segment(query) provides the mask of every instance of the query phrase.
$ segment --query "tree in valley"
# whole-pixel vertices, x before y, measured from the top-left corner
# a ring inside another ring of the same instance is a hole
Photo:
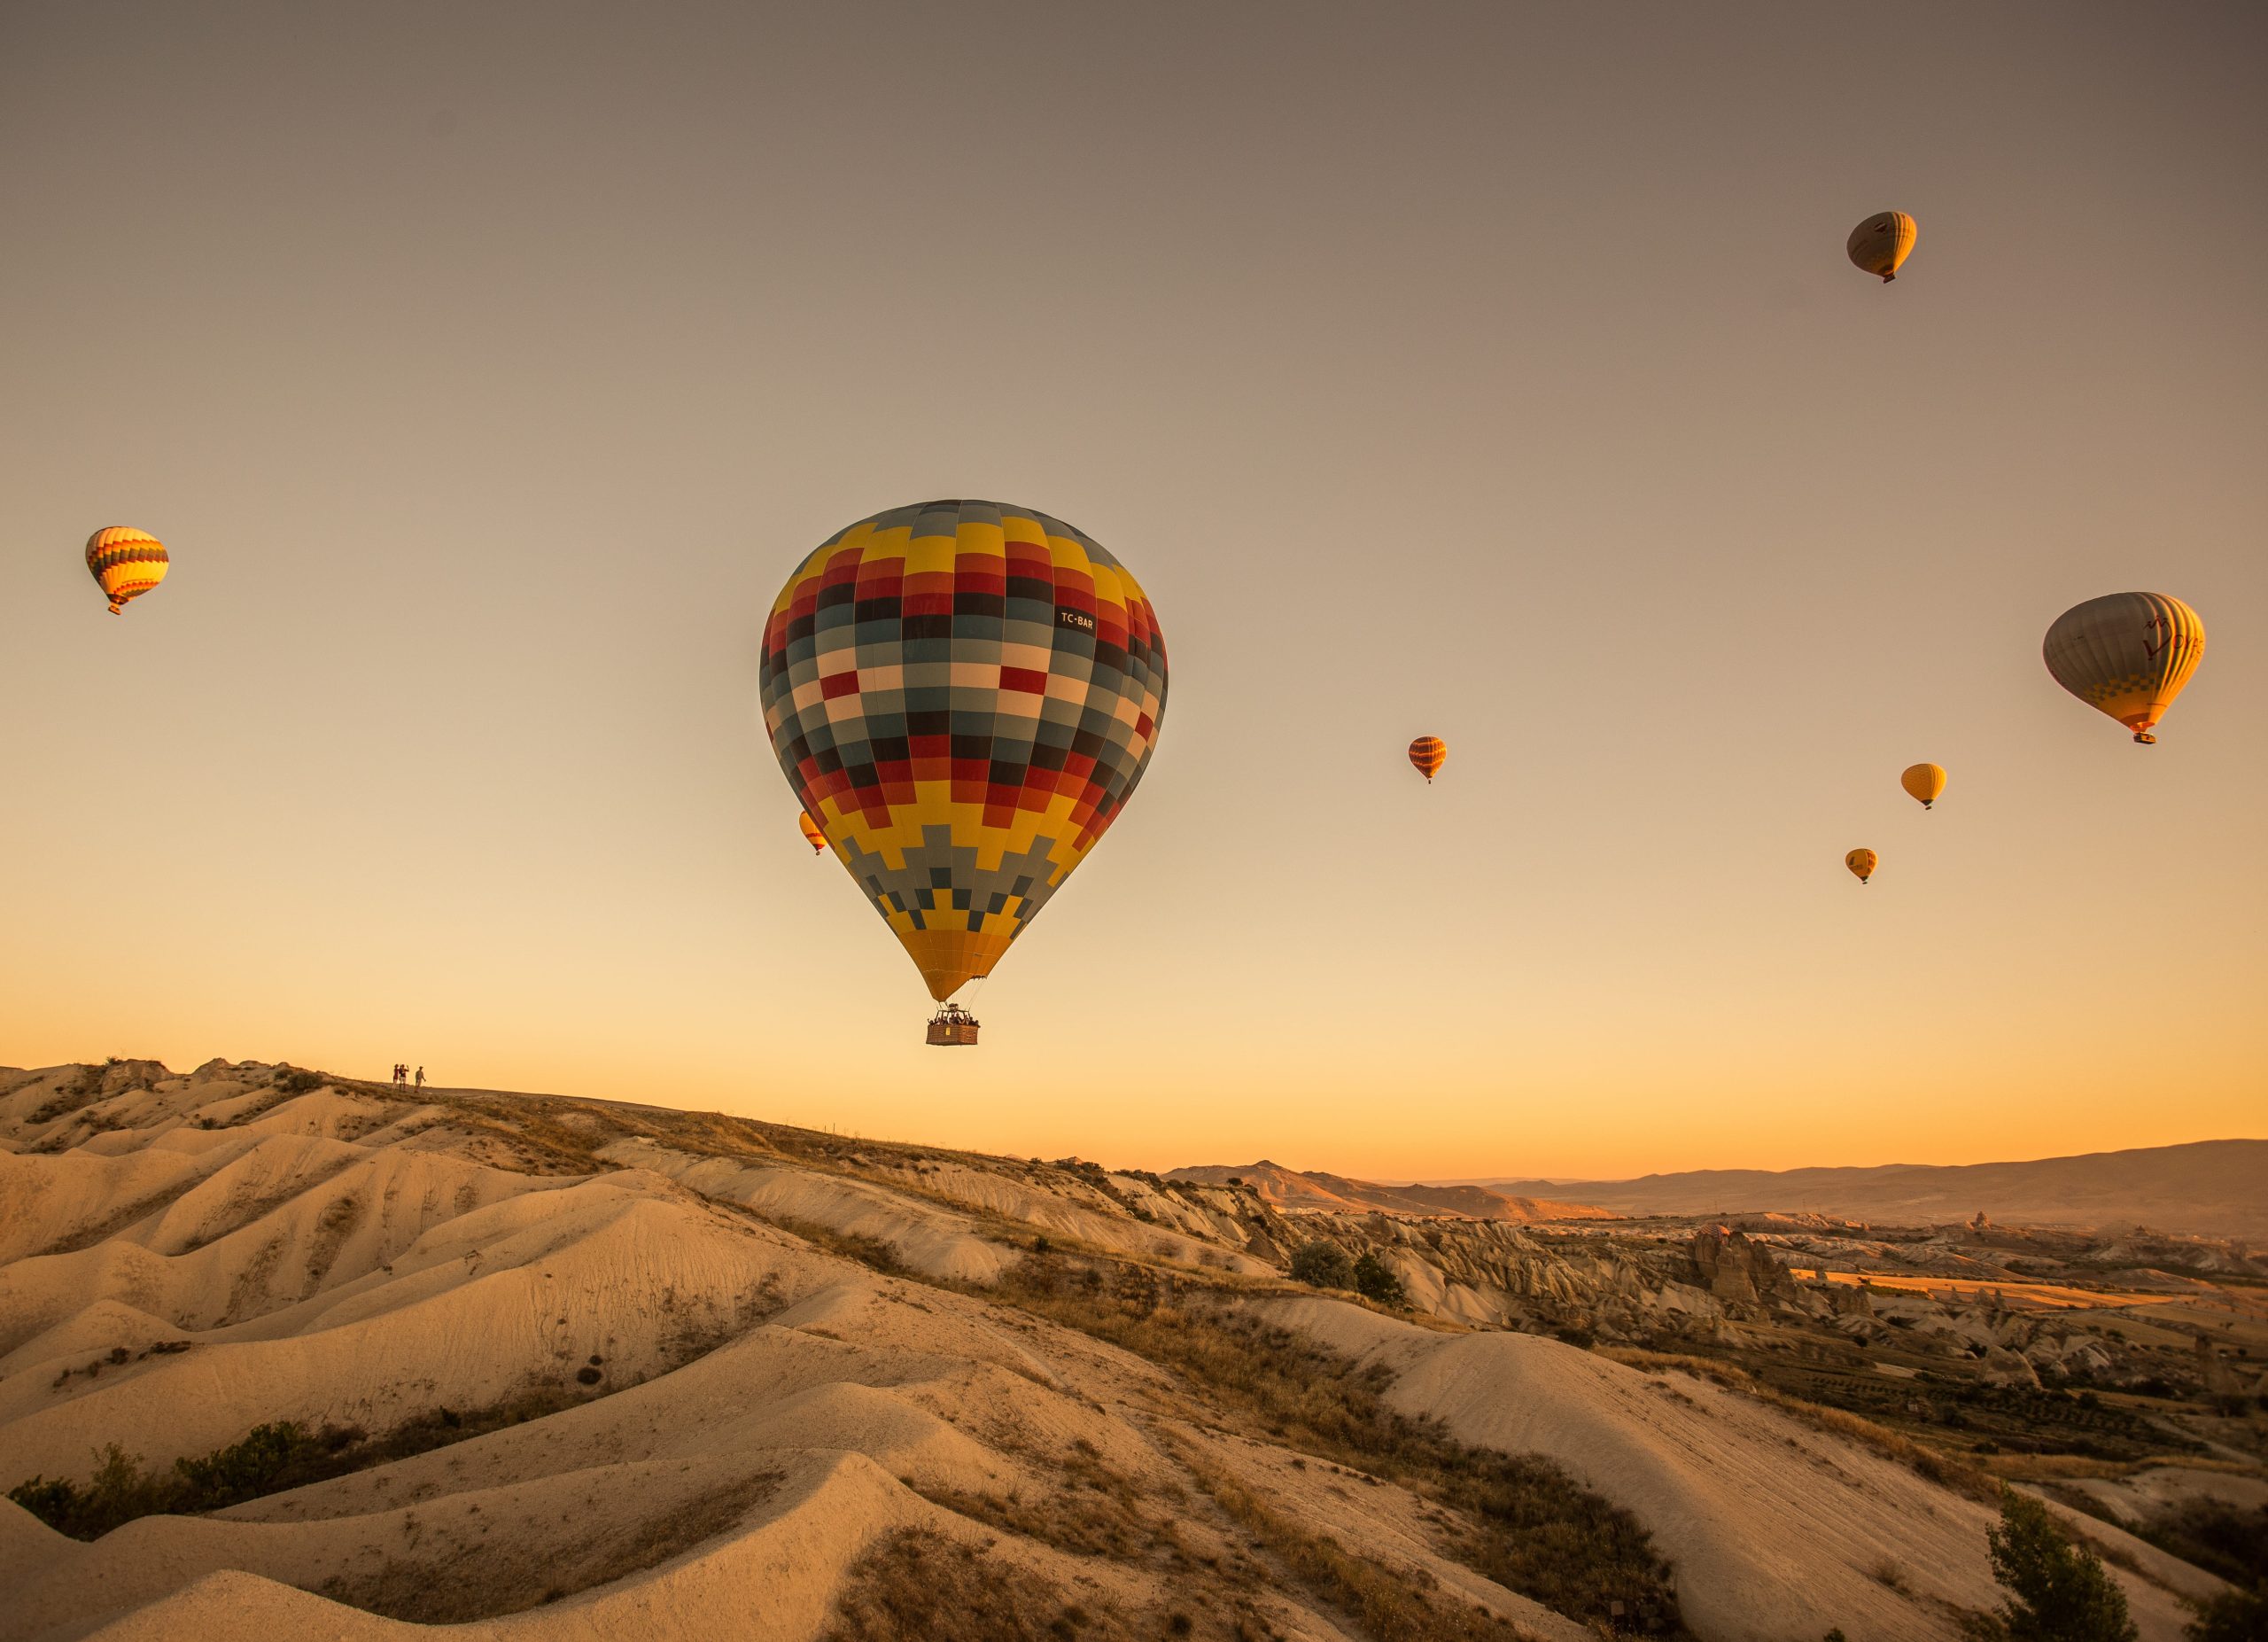
[[[2003,1488],[2000,1523],[1988,1530],[1989,1554],[1997,1582],[2010,1593],[1997,1615],[1975,1616],[1967,1627],[1974,1642],[2138,1642],[2139,1633],[2130,1617],[2125,1597],[2093,1550],[2070,1540],[2044,1503],[2028,1495]]]

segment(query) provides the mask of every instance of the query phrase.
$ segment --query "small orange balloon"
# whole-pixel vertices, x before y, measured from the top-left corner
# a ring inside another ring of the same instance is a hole
[[[1946,771],[1933,763],[1921,763],[1910,767],[1901,773],[1900,782],[1903,790],[1926,809],[1930,808],[1937,798],[1942,795],[1946,783]]]
[[[1847,852],[1845,859],[1846,868],[1858,877],[1863,885],[1868,882],[1878,863],[1878,856],[1873,849],[1859,848]]]
[[[1441,738],[1431,735],[1420,735],[1410,743],[1408,755],[1410,762],[1425,778],[1429,784],[1444,765],[1446,758],[1446,744]]]

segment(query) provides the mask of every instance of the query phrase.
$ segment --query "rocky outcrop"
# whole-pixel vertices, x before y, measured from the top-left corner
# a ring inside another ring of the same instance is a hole
[[[1826,1309],[1814,1296],[1807,1296],[1783,1265],[1741,1230],[1720,1225],[1696,1228],[1689,1250],[1703,1287],[1727,1308],[1756,1309],[1776,1305],[1804,1312]]]

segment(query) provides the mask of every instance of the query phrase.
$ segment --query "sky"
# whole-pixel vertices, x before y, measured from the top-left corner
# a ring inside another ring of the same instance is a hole
[[[235,1057],[672,1104],[949,1147],[1156,1167],[1257,1159],[1379,1178],[1611,1177],[1682,1168],[1979,1161],[2267,1133],[2268,497],[2267,12],[2253,4],[1539,7],[1476,5],[139,6],[14,2],[0,26],[0,1062]],[[1157,754],[1122,817],[981,990],[977,1049],[928,1049],[920,977],[840,867],[809,852],[755,705],[762,619],[799,558],[855,519],[934,496],[985,496],[1071,521],[1140,578],[1173,667]],[[2039,641],[2065,607],[2130,588],[2175,593],[2204,618],[2207,657],[2150,749],[2054,687]],[[172,579],[112,620],[81,561],[87,533],[113,524],[166,540]],[[1918,247],[1889,286],[1845,261],[1850,228],[1893,207],[1918,219]],[[1897,787],[1917,759],[1951,772],[1930,813]],[[1403,760],[1421,732],[1450,748],[1431,788]]]

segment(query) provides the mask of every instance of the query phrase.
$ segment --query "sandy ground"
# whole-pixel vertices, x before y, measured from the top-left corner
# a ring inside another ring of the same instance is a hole
[[[1650,1374],[1543,1337],[1500,1333],[1442,1335],[1339,1302],[1320,1299],[1271,1302],[1257,1308],[1269,1319],[1394,1373],[1389,1400],[1409,1414],[1440,1418],[1456,1436],[1515,1453],[1539,1452],[1635,1514],[1677,1566],[1681,1607],[1696,1632],[1725,1642],[1811,1642],[1837,1625],[1852,1642],[1934,1642],[1958,1638],[1951,1607],[1991,1608],[1999,1598],[1985,1557],[1985,1531],[1994,1514],[1885,1459],[1746,1397],[1688,1376]],[[2156,1584],[2119,1573],[2146,1642],[2178,1642],[2189,1613]],[[2151,1548],[2106,1528],[2127,1550]]]
[[[1226,1243],[1227,1222],[1144,1185],[960,1158],[804,1159],[617,1140],[569,1174],[494,1112],[325,1088],[284,1096],[266,1068],[215,1062],[184,1078],[144,1064],[0,1075],[0,1485],[41,1475],[84,1481],[111,1444],[159,1468],[228,1446],[268,1421],[384,1433],[542,1401],[535,1417],[204,1516],[148,1515],[83,1544],[0,1503],[0,1638],[24,1640],[457,1635],[546,1642],[713,1635],[801,1642],[819,1637],[862,1557],[906,1529],[968,1545],[1088,1613],[1128,1616],[1136,1634],[1229,1638],[1240,1614],[1292,1639],[1362,1634],[1207,1498],[1202,1475],[1229,1476],[1303,1531],[1327,1535],[1447,1603],[1483,1607],[1548,1642],[1592,1634],[1453,1561],[1441,1511],[1412,1492],[1294,1454],[1143,1360],[985,1296],[1037,1233],[1219,1274],[1269,1269]],[[1704,1642],[1813,1642],[1835,1625],[1852,1642],[1953,1642],[1951,1606],[1990,1604],[1982,1509],[1848,1442],[1705,1382],[1645,1374],[1545,1339],[1498,1333],[1439,1334],[1324,1299],[1262,1301],[1270,1318],[1394,1370],[1393,1401],[1472,1442],[1545,1455],[1640,1517],[1676,1566],[1684,1614]],[[2147,1642],[2177,1642],[2182,1615],[2163,1590],[2128,1582]],[[884,1249],[900,1275],[845,1255]]]

